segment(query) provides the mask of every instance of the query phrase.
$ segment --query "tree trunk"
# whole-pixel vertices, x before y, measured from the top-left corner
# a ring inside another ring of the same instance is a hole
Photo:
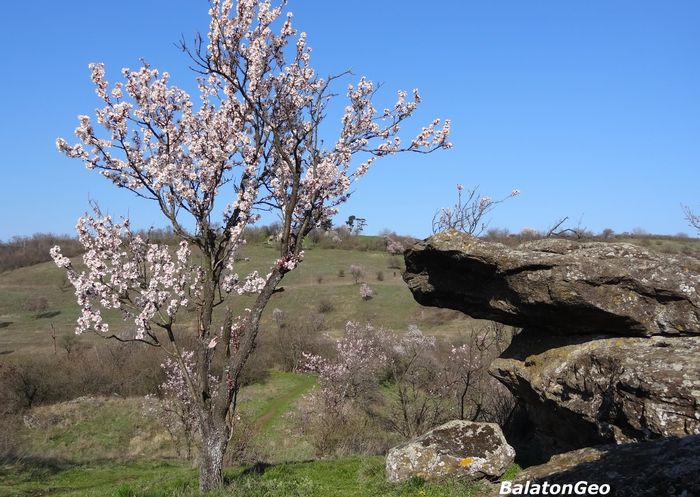
[[[199,488],[201,493],[219,489],[223,486],[223,464],[224,456],[228,443],[228,434],[225,425],[217,427],[214,421],[209,419],[206,426],[202,427],[202,445],[200,457],[200,469]]]

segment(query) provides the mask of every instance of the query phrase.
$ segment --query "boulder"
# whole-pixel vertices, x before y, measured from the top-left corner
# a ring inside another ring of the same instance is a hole
[[[457,231],[447,231],[418,243],[405,252],[406,269],[404,279],[418,302],[424,305],[456,309],[476,318],[489,319],[513,326],[551,331],[558,334],[605,334],[625,336],[678,335],[700,335],[700,260],[691,257],[656,253],[631,244],[595,242],[584,243],[563,239],[546,239],[525,243],[513,248],[498,243],[488,242]]]
[[[514,460],[515,453],[512,447],[507,443],[499,426],[495,424],[454,420],[440,426],[415,439],[391,449],[386,457],[386,476],[389,481],[400,482],[417,476],[428,481],[440,480],[448,477],[473,480],[483,478],[499,478]]]
[[[649,442],[630,444],[601,446],[592,448],[586,448],[553,456],[547,463],[528,468],[517,475],[510,485],[502,486],[511,488],[511,492],[500,493],[502,484],[497,485],[492,495],[543,495],[541,487],[546,481],[549,486],[554,484],[563,485],[585,481],[589,484],[610,485],[610,491],[607,495],[618,497],[654,497],[663,496],[700,497],[700,436],[695,435],[682,438],[672,437]],[[530,488],[531,492],[521,492],[526,486]],[[602,495],[591,492],[578,495]],[[535,484],[539,484],[540,488],[536,492]]]
[[[597,338],[581,343],[568,337],[555,339],[547,334],[522,333],[515,338],[508,349],[491,364],[490,372],[510,389],[515,396],[523,400],[538,436],[548,438],[544,444],[554,452],[603,443],[621,443],[653,439],[661,437],[700,434],[700,337]]]

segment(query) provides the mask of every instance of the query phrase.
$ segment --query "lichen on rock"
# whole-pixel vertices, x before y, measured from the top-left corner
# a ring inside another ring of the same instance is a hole
[[[386,475],[388,480],[394,482],[404,481],[416,476],[431,481],[453,478],[474,480],[482,478],[496,478],[502,475],[513,461],[515,453],[512,447],[507,443],[499,426],[495,424],[454,420],[437,427],[423,435],[415,439],[391,449],[386,457]]]

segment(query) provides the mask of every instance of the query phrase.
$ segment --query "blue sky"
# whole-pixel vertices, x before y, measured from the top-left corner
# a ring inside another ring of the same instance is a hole
[[[563,215],[597,232],[608,227],[620,232],[640,228],[656,233],[692,232],[683,219],[681,202],[700,210],[700,3],[695,1],[569,0],[338,1],[290,0],[297,28],[307,32],[315,66],[322,75],[347,69],[384,84],[377,107],[394,101],[396,89],[420,88],[424,103],[413,124],[419,126],[438,116],[452,119],[454,149],[427,156],[396,156],[376,163],[336,220],[341,222],[351,214],[368,219],[368,234],[387,228],[420,237],[429,235],[433,213],[455,200],[455,185],[480,186],[483,193],[498,198],[519,187],[523,194],[499,207],[492,216],[492,226],[518,231],[524,227],[543,229]],[[40,232],[72,233],[75,222],[93,198],[113,214],[129,214],[137,226],[164,225],[155,210],[54,150],[57,136],[71,138],[78,114],[91,114],[97,105],[86,64],[103,60],[113,81],[122,67],[137,67],[141,56],[161,70],[168,70],[177,84],[190,88],[192,76],[175,44],[183,34],[188,41],[195,32],[207,32],[206,0],[38,1],[27,4],[15,1],[4,6],[0,29],[4,70],[0,83],[2,118],[0,122],[0,213],[0,239]]]

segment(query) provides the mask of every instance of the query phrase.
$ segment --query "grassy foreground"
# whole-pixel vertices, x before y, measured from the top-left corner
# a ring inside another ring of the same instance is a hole
[[[25,424],[20,431],[26,457],[31,458],[38,457],[81,464],[97,460],[126,461],[133,459],[144,460],[160,460],[176,458],[177,453],[169,435],[154,417],[145,413],[146,407],[155,402],[140,398],[100,397],[83,397],[78,399],[34,408],[25,415]],[[254,449],[259,459],[271,462],[308,461],[314,456],[313,448],[294,428],[293,423],[286,414],[293,410],[297,402],[315,386],[316,378],[310,375],[271,371],[265,382],[244,387],[240,392],[241,414],[253,422],[255,432]],[[28,420],[31,427],[26,426]]]
[[[489,489],[488,484],[476,482],[453,482],[441,484],[426,484],[419,480],[394,485],[384,481],[384,459],[380,457],[365,457],[311,462],[289,463],[272,466],[260,474],[241,468],[233,468],[226,471],[226,488],[208,495],[214,496],[259,497],[370,497],[374,496],[419,497],[464,497],[484,495]],[[0,497],[54,496],[95,497],[181,497],[198,496],[197,471],[175,462],[140,461],[118,464],[108,462],[74,466],[57,464],[40,466],[27,463],[22,465],[0,466]]]

